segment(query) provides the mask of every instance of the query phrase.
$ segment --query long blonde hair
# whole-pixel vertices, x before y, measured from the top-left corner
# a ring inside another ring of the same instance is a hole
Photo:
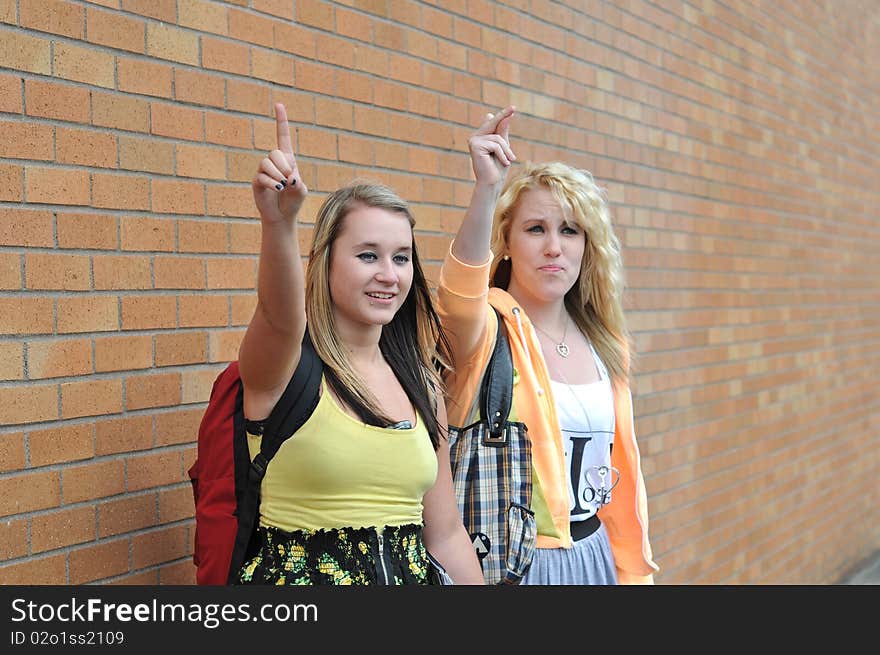
[[[324,363],[328,381],[336,393],[367,423],[384,426],[393,422],[383,413],[377,399],[351,365],[334,323],[330,285],[331,248],[339,234],[345,217],[357,207],[376,207],[404,216],[413,228],[415,221],[408,204],[388,187],[377,183],[357,182],[329,194],[320,208],[315,223],[306,273],[306,312],[309,335],[319,357]],[[416,409],[425,421],[435,449],[443,427],[437,423],[435,395],[442,390],[440,373],[450,360],[448,343],[433,305],[430,290],[419,261],[415,240],[412,241],[413,281],[408,296],[391,321],[383,326],[379,347]]]
[[[569,220],[578,225],[585,233],[585,249],[577,281],[566,294],[564,300],[567,311],[578,327],[591,341],[614,379],[627,380],[631,345],[622,307],[622,296],[624,284],[620,243],[612,228],[609,208],[603,192],[589,172],[577,169],[560,162],[526,163],[510,174],[501,193],[494,216],[491,247],[494,256],[490,269],[490,284],[506,289],[510,280],[510,261],[502,258],[509,251],[508,244],[512,218],[521,194],[528,189],[545,188],[551,192]]]

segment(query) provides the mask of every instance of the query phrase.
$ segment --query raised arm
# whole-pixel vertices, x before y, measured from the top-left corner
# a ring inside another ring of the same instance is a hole
[[[258,420],[267,417],[287,385],[299,360],[302,340],[306,324],[304,278],[297,237],[296,217],[309,191],[299,175],[284,104],[275,103],[277,148],[261,161],[252,183],[253,196],[261,218],[261,241],[257,287],[257,306],[240,347],[239,363],[244,389],[244,412],[249,419]]]
[[[470,204],[456,236],[452,251],[456,258],[466,264],[477,265],[483,264],[488,260],[493,214],[508,168],[516,158],[509,144],[509,123],[515,111],[514,107],[510,106],[495,114],[488,114],[484,122],[469,139],[469,150],[475,178]]]

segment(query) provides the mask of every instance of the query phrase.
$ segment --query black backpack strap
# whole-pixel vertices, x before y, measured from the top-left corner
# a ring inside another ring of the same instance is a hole
[[[239,569],[244,562],[258,520],[261,483],[269,463],[285,440],[294,434],[308,419],[314,411],[319,401],[323,364],[314,349],[307,330],[302,345],[300,360],[289,383],[264,424],[260,451],[251,463],[243,480],[237,481],[237,512],[238,526],[227,583],[234,583]],[[247,448],[245,435],[244,444],[237,444],[238,448]]]
[[[266,421],[260,451],[251,464],[249,477],[259,483],[265,474],[266,467],[286,439],[298,430],[312,414],[319,400],[319,392],[323,370],[323,365],[312,344],[307,330],[304,335],[299,363],[287,387]]]
[[[488,432],[484,438],[484,445],[501,446],[506,445],[507,435],[505,428],[512,404],[513,386],[513,366],[511,352],[503,317],[493,306],[497,319],[497,330],[495,346],[485,372],[480,392],[479,410],[481,420],[487,424]]]

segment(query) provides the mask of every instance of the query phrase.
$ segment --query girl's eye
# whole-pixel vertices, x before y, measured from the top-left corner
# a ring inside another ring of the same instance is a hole
[[[410,260],[409,256],[403,254],[399,254],[394,256],[395,263],[402,265],[408,264]]]
[[[563,234],[572,235],[576,235],[580,234],[580,232],[577,228],[570,226],[567,225],[563,227],[562,232]]]
[[[536,233],[543,233],[544,230],[542,225],[534,225],[528,228],[527,227],[527,232]]]
[[[357,257],[361,259],[366,262],[373,262],[377,260],[375,253],[369,252],[365,252],[357,255]]]

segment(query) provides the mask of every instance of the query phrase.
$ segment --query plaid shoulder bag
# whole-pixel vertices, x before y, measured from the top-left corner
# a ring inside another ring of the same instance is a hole
[[[486,584],[518,584],[529,568],[536,548],[536,522],[531,508],[532,480],[531,447],[525,423],[508,421],[513,394],[513,366],[510,348],[503,319],[496,311],[498,328],[494,350],[483,376],[478,398],[474,400],[480,412],[476,421],[465,427],[449,427],[450,456],[455,494],[464,525],[469,534],[480,561]],[[472,405],[470,416],[476,415]]]

